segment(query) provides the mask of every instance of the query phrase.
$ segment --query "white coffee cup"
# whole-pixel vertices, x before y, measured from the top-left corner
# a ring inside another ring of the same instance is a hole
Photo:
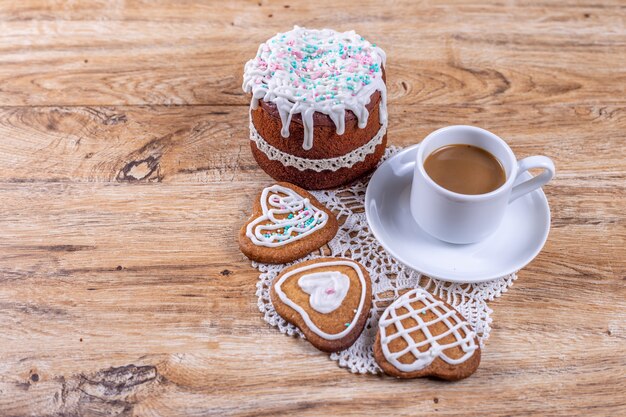
[[[418,149],[410,198],[410,210],[415,220],[424,231],[443,241],[459,244],[475,243],[484,239],[497,230],[502,220],[508,205],[520,197],[544,185],[555,176],[555,167],[553,161],[545,156],[531,156],[518,161],[509,146],[501,138],[486,130],[474,126],[457,125],[442,128],[431,133],[422,141]],[[506,182],[497,189],[488,193],[475,195],[460,194],[446,189],[437,184],[429,177],[424,168],[424,162],[431,153],[441,147],[456,144],[466,144],[485,149],[499,160],[506,173]],[[543,168],[542,173],[518,185],[513,185],[520,174],[534,168]]]

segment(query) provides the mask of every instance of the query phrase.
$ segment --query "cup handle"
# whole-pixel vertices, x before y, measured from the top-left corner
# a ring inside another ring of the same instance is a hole
[[[524,172],[534,168],[542,168],[544,171],[540,174],[524,182],[513,187],[509,202],[510,203],[522,196],[548,183],[555,176],[555,167],[553,161],[548,157],[538,155],[540,156],[531,156],[518,161],[518,177]]]

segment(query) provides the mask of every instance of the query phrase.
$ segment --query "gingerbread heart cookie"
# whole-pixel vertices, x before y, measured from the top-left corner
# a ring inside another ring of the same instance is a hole
[[[271,300],[275,309],[280,316],[300,329],[313,346],[325,352],[336,352],[350,347],[361,333],[366,323],[371,306],[371,281],[368,273],[362,265],[349,259],[341,258],[320,258],[299,263],[284,269],[274,280],[270,293]]]
[[[418,288],[405,293],[391,304],[384,312],[379,321],[379,330],[374,347],[374,358],[386,374],[402,378],[410,378],[432,376],[447,380],[458,380],[468,377],[478,368],[480,361],[480,348],[474,331],[469,324],[452,306],[425,290]]]
[[[239,243],[241,251],[249,258],[256,261],[267,263],[285,263],[298,259],[319,248],[332,239],[338,230],[337,218],[312,195],[303,189],[292,184],[281,182],[264,189],[255,201],[253,207],[253,212],[247,223],[242,226],[239,235]]]

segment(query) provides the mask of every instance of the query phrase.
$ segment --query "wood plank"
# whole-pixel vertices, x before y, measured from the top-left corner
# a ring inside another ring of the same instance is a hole
[[[283,3],[258,7],[254,1],[224,5],[191,3],[174,11],[163,3],[154,8],[139,2],[118,7],[106,7],[106,3],[96,2],[89,7],[50,7],[41,9],[26,2],[24,6],[6,6],[0,13],[4,18],[0,44],[3,60],[0,70],[0,101],[5,105],[73,105],[214,104],[243,105],[248,101],[240,87],[244,62],[254,56],[258,44],[277,32],[287,30],[294,24],[354,29],[381,45],[388,53],[389,96],[394,103],[407,104],[575,104],[591,101],[613,104],[621,101],[617,93],[626,93],[626,76],[621,69],[626,65],[626,36],[617,6],[591,9],[567,8],[523,7],[523,20],[506,5],[487,7],[471,4],[450,14],[450,7],[405,2],[380,14],[378,9],[345,3],[334,5],[335,13],[323,19],[313,17],[315,5],[284,8]]]
[[[247,120],[247,107],[181,106],[158,106],[154,107],[0,107],[0,136],[5,138],[0,144],[0,181],[16,182],[35,181],[119,181],[198,182],[247,181],[260,178],[268,179],[255,163],[249,148]],[[389,138],[392,145],[405,146],[417,143],[431,131],[449,124],[473,124],[492,130],[507,140],[520,158],[535,154],[546,154],[554,159],[558,170],[555,189],[566,179],[591,187],[615,186],[622,187],[626,168],[626,106],[585,105],[567,106],[556,105],[546,106],[513,105],[501,106],[405,106],[391,104]]]
[[[592,225],[561,219],[542,254],[523,272],[509,295],[491,304],[496,309],[493,336],[486,348],[483,363],[474,377],[450,387],[435,381],[413,381],[398,383],[387,378],[349,375],[305,342],[283,336],[263,323],[257,310],[254,289],[256,274],[236,248],[235,231],[244,218],[247,196],[259,185],[255,182],[221,183],[208,188],[202,183],[185,184],[3,183],[0,188],[4,203],[0,212],[2,290],[0,294],[1,318],[5,324],[0,352],[4,359],[2,389],[7,400],[0,400],[0,410],[71,411],[87,404],[114,409],[114,400],[130,404],[143,414],[153,410],[169,414],[213,412],[224,414],[253,414],[261,401],[265,413],[296,411],[312,415],[350,409],[357,415],[373,407],[384,407],[384,412],[410,415],[416,404],[396,400],[405,395],[417,396],[427,410],[453,414],[462,406],[469,412],[494,414],[540,412],[565,414],[585,408],[601,414],[625,405],[623,399],[614,395],[599,405],[594,397],[606,389],[618,390],[624,379],[617,374],[622,356],[606,356],[606,351],[623,352],[626,317],[624,298],[624,224]],[[118,375],[107,367],[133,364],[154,367],[151,371],[129,370],[132,379],[147,372],[155,377],[104,395],[105,402],[94,405],[80,393],[102,390],[105,382],[92,382]],[[484,402],[484,385],[496,382],[499,402]],[[306,383],[311,397],[307,398],[286,388]],[[580,245],[579,236],[584,234],[586,246],[597,250],[593,258]],[[212,210],[211,199],[219,199],[220,211]],[[64,401],[53,400],[66,390]],[[602,193],[595,193],[596,202],[602,202]],[[570,395],[579,392],[575,406]],[[24,345],[24,336],[34,342]],[[38,381],[29,379],[36,372]],[[592,383],[602,379],[601,387]],[[539,320],[536,311],[544,312]]]
[[[203,20],[207,13],[227,15],[235,12],[252,13],[258,9],[259,13],[283,10],[285,15],[275,17],[283,17],[289,14],[316,17],[315,11],[320,9],[316,4],[271,1],[265,0],[234,0],[224,4],[202,1],[187,1],[174,5],[167,0],[127,0],[123,2],[100,0],[84,0],[79,3],[69,3],[61,1],[37,0],[23,0],[18,3],[4,3],[0,9],[0,16],[2,20],[89,20],[99,17],[103,20],[137,20],[166,21],[187,20],[194,21]],[[514,3],[498,2],[487,4],[479,0],[443,0],[441,1],[423,1],[420,5],[422,12],[414,17],[418,18],[428,12],[453,10],[461,14],[471,12],[502,16],[504,18],[514,10],[528,11],[541,10],[551,13],[565,15],[575,12],[585,11],[601,13],[606,10],[617,12],[624,10],[625,6],[621,0],[607,0],[600,3],[590,0],[562,0],[557,8],[548,2],[540,1],[519,1]],[[340,13],[355,10],[361,10],[364,16],[376,15],[375,11],[388,13],[395,11],[380,10],[378,1],[365,0],[356,5],[346,2],[333,4],[333,11]],[[396,9],[410,10],[416,6],[410,0],[397,0],[393,2]],[[356,16],[346,16],[356,21]],[[595,16],[582,16],[587,19]],[[447,19],[455,19],[453,15]]]

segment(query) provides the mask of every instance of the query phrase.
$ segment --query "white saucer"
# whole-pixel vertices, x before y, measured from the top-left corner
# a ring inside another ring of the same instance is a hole
[[[373,175],[368,186],[365,199],[365,210],[369,228],[384,248],[401,263],[428,276],[454,282],[473,283],[499,278],[517,271],[532,261],[542,248],[547,238],[550,227],[550,211],[546,197],[540,188],[518,199],[509,206],[499,230],[485,240],[474,244],[462,245],[446,243],[430,236],[419,227],[410,213],[409,200],[413,171],[418,145],[414,145],[393,156],[382,164]],[[531,177],[530,173],[524,173],[518,181],[522,181]]]

